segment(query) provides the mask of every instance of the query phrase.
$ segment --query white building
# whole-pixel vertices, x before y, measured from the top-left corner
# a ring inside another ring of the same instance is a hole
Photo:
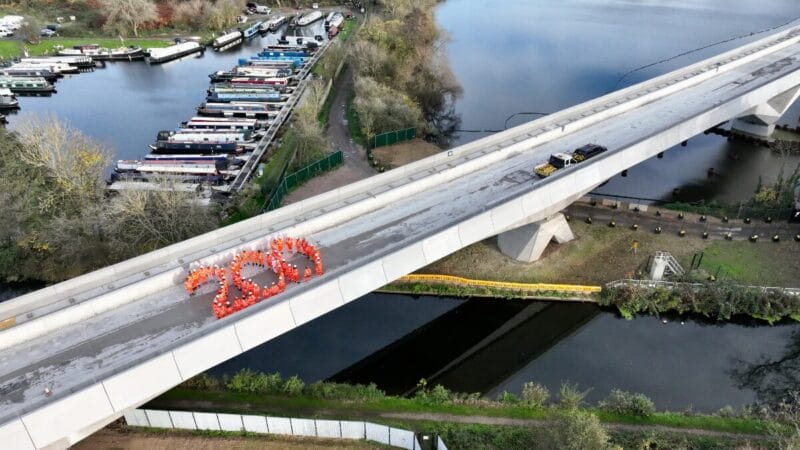
[[[8,15],[0,18],[0,27],[3,27],[15,30],[20,28],[24,21],[24,17],[12,15]]]

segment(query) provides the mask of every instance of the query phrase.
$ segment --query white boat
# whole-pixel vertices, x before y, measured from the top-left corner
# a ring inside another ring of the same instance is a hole
[[[64,74],[70,74],[79,73],[79,68],[65,63],[51,63],[49,62],[37,63],[20,62],[9,67],[12,69],[23,69],[38,70],[45,69],[57,75]]]
[[[149,60],[151,64],[157,64],[173,60],[192,53],[201,52],[204,50],[203,46],[197,42],[189,41],[163,48],[148,48]]]
[[[112,61],[116,60],[123,61],[131,61],[144,59],[144,52],[140,46],[121,47],[116,49],[110,49],[101,47],[97,44],[84,44],[74,46],[71,48],[61,49],[56,53],[60,56],[88,56],[98,61],[103,60],[107,60]]]
[[[321,11],[313,11],[306,14],[301,17],[297,20],[297,26],[306,26],[318,20],[322,19],[323,15]]]
[[[332,19],[327,23],[327,28],[331,28],[335,27],[339,29],[344,21],[344,16],[340,13],[336,13]]]
[[[258,21],[243,31],[243,35],[245,39],[249,39],[257,34],[260,30],[261,24],[264,22]]]
[[[287,16],[278,16],[268,21],[263,22],[261,25],[261,31],[267,31],[274,32],[287,21]]]
[[[14,93],[10,89],[4,88],[0,88],[0,109],[12,109],[17,108],[19,104],[17,99]]]
[[[50,56],[48,57],[42,57],[24,58],[20,59],[20,63],[35,64],[41,64],[56,63],[67,64],[78,67],[94,67],[94,62],[92,58],[88,56]]]
[[[225,34],[215,39],[212,43],[212,47],[218,50],[223,47],[226,47],[233,44],[237,41],[241,42],[242,38],[242,31],[236,30]]]

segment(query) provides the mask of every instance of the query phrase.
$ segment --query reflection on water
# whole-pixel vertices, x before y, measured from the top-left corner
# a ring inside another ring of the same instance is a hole
[[[488,299],[460,300],[452,298],[370,294],[213,369],[212,374],[232,373],[244,366],[267,372],[278,371],[285,375],[297,374],[309,382],[322,379],[375,384],[392,394],[410,394],[421,377],[460,392],[482,392],[492,397],[505,390],[519,394],[525,381],[538,381],[556,393],[562,381],[569,380],[592,389],[586,400],[593,403],[605,398],[613,387],[647,394],[659,409],[713,411],[727,405],[738,407],[780,394],[782,390],[797,384],[800,367],[800,332],[797,325],[755,326],[744,324],[720,324],[670,318],[666,324],[656,317],[643,317],[628,321],[592,305]]]
[[[599,96],[614,88],[620,77],[631,69],[713,42],[783,23],[800,15],[800,3],[794,0],[768,0],[763,2],[695,0],[638,1],[626,0],[544,0],[538,1],[510,0],[499,3],[486,0],[447,0],[437,8],[437,21],[452,36],[447,51],[454,71],[465,92],[454,107],[461,118],[460,129],[499,129],[510,114],[527,111],[556,111]],[[750,197],[761,175],[767,180],[773,179],[782,163],[791,171],[800,161],[800,155],[784,160],[764,149],[741,144],[730,145],[719,136],[701,136],[692,139],[686,148],[677,147],[667,152],[663,159],[651,159],[631,169],[627,178],[616,177],[598,191],[609,194],[670,199],[673,188],[682,187],[678,200],[691,201],[703,199],[733,203]],[[633,74],[619,86],[624,87],[709,57],[757,38],[757,36],[699,51]],[[465,143],[486,135],[481,133],[460,133],[454,143]],[[786,114],[784,122],[796,124],[800,106],[796,104]],[[706,176],[708,167],[714,167],[722,176],[710,179]],[[520,116],[510,121],[511,126],[529,120],[531,116]]]

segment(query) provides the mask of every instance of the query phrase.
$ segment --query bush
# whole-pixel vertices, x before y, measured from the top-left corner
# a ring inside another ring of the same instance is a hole
[[[502,393],[497,396],[497,400],[501,403],[505,405],[514,405],[520,403],[520,399],[514,394],[507,391],[503,391]]]
[[[539,448],[550,450],[603,450],[611,448],[608,435],[597,417],[589,412],[573,409],[558,414],[551,426],[547,427],[544,433]]]
[[[613,413],[625,415],[632,415],[640,417],[648,417],[655,413],[655,406],[651,399],[640,393],[632,393],[617,389],[612,389],[609,395],[604,401],[600,402],[601,409]]]
[[[578,408],[583,402],[585,397],[592,390],[581,391],[577,383],[567,381],[562,383],[559,392],[559,404],[562,408],[570,410]]]
[[[200,374],[183,382],[181,385],[182,388],[189,389],[208,391],[215,390],[219,389],[220,385],[219,381],[216,378],[212,377],[205,373]]]
[[[305,383],[296,375],[289,378],[284,381],[282,392],[290,396],[298,396],[303,393],[305,387]]]
[[[528,382],[523,385],[522,394],[522,401],[526,406],[538,408],[545,406],[550,398],[550,393],[548,389],[539,383],[533,382]]]

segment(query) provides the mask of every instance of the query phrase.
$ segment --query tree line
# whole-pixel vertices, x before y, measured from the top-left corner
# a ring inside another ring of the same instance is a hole
[[[355,70],[355,98],[354,105],[365,135],[369,137],[385,132],[405,128],[416,127],[424,133],[437,135],[451,131],[457,122],[452,110],[453,100],[462,94],[462,90],[451,70],[442,48],[448,37],[437,27],[433,13],[437,0],[394,0],[381,3],[378,14],[371,15],[354,42],[349,56]]]

